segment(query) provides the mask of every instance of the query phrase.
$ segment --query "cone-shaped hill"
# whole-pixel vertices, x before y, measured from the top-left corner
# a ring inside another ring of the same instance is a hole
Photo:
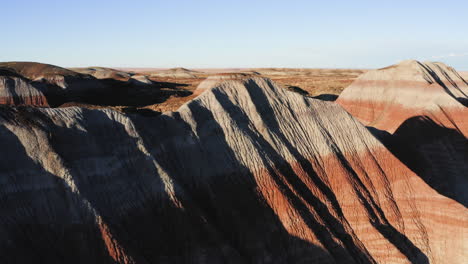
[[[450,197],[468,206],[468,141],[468,82],[461,77],[454,69],[441,63],[410,61],[405,61],[399,64],[381,69],[368,72],[360,77],[339,96],[337,103],[341,104],[349,113],[356,117],[371,129],[400,160],[419,175],[431,186],[443,195]]]
[[[461,77],[454,69],[443,64],[430,62],[422,63],[411,59],[382,69],[370,71],[361,76],[341,93],[337,101],[349,112],[360,120],[366,125],[393,133],[404,121],[413,116],[426,115],[447,127],[458,128],[464,135],[468,136],[468,88],[468,82]]]

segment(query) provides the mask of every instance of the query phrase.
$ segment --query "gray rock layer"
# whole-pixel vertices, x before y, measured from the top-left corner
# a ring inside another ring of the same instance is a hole
[[[0,104],[5,105],[21,105],[44,106],[48,106],[48,102],[43,92],[45,86],[38,84],[34,84],[30,82],[26,79],[19,76],[11,76],[5,75],[0,77]]]
[[[466,259],[467,212],[463,206],[436,193],[388,152],[362,125],[337,105],[303,97],[283,90],[267,79],[254,78],[245,80],[225,82],[207,91],[175,112],[153,117],[128,116],[109,110],[90,110],[78,108],[46,109],[1,107],[0,112],[0,141],[4,149],[0,154],[0,262],[5,263],[320,263],[461,263]]]
[[[468,129],[468,82],[464,79],[453,68],[441,63],[410,61],[405,61],[399,64],[365,73],[351,85],[345,89],[336,102],[341,105],[352,115],[371,128],[375,133],[398,158],[421,177],[432,187],[442,194],[458,201],[468,207]]]

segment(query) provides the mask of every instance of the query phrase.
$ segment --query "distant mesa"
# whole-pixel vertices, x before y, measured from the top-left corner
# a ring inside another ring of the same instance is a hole
[[[115,69],[102,67],[89,67],[87,68],[71,68],[71,70],[84,74],[92,75],[93,76],[98,79],[113,79],[121,81],[128,81],[131,77],[133,75],[127,72],[121,71]]]
[[[297,75],[300,70],[301,72],[301,69],[295,69],[277,68],[258,68],[253,70],[255,71],[262,74],[272,76],[284,76]]]
[[[332,94],[322,94],[318,95],[313,97],[313,98],[325,101],[336,101],[338,97],[338,95]]]
[[[178,79],[176,78],[185,79],[192,79],[197,78],[197,71],[190,70],[185,68],[173,68],[171,69],[170,69],[153,73],[151,73],[150,77],[156,77],[173,78]]]
[[[175,67],[177,68],[172,68],[167,71],[170,72],[187,72],[185,73],[190,72],[195,72],[193,73],[197,72],[197,71],[186,69],[188,68],[179,67]]]
[[[293,76],[306,75],[311,73],[310,70],[312,69],[302,68],[257,68],[252,70],[260,74],[271,76],[280,76],[278,77],[287,76]],[[319,70],[328,70],[326,69],[316,69]]]

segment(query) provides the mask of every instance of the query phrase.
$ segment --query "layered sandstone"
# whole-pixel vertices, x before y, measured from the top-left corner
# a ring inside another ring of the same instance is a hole
[[[447,127],[454,128],[458,127],[464,135],[468,137],[468,122],[466,118],[468,102],[468,82],[461,77],[454,69],[443,64],[429,62],[423,63],[413,60],[409,60],[396,65],[377,70],[369,71],[361,76],[340,94],[337,103],[341,104],[346,110],[365,124],[392,133],[406,120],[412,117],[420,115],[428,116]]]
[[[33,62],[2,62],[0,66],[10,70],[18,74],[32,82],[44,84],[47,88],[45,92],[47,97],[50,97],[53,105],[59,105],[66,102],[84,100],[83,98],[90,97],[97,95],[103,96],[105,91],[106,86],[94,77],[86,74],[83,74],[53,65]]]
[[[179,109],[156,117],[126,115],[110,110],[90,110],[79,108],[45,109],[2,107],[0,111],[0,141],[8,151],[0,152],[0,220],[0,258],[6,263],[31,263],[39,259],[45,263],[392,263],[463,263],[467,257],[467,211],[462,205],[437,193],[389,152],[363,125],[335,104],[308,98],[286,91],[267,79],[248,78],[224,82],[213,87]]]
[[[377,70],[367,72],[359,78],[340,95],[337,101],[350,113],[370,128],[400,160],[420,176],[437,191],[468,206],[468,173],[468,82],[452,68],[441,63],[410,61],[405,61],[399,64]]]
[[[93,108],[104,106],[122,106],[137,107],[150,105],[163,102],[172,96],[185,96],[192,93],[178,88],[177,84],[153,82],[146,75],[138,74],[132,75],[112,69],[99,67],[76,69],[78,72],[52,65],[32,62],[8,62],[0,64],[0,78],[3,84],[0,88],[0,104],[43,106],[59,107],[69,105],[91,106]]]

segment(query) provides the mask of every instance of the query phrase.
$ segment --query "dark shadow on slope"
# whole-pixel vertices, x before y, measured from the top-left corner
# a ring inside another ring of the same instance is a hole
[[[377,230],[391,243],[412,263],[429,263],[429,260],[425,254],[405,235],[401,233],[390,223],[382,210],[375,201],[372,196],[351,166],[344,154],[340,151],[335,144],[333,147],[338,158],[343,166],[352,176],[350,179],[353,183],[354,192],[358,197],[361,203],[366,209],[372,225]]]
[[[236,158],[236,154],[229,144],[221,126],[214,117],[212,112],[195,101],[188,105],[194,119],[196,137],[187,122],[176,112],[173,117],[165,116],[160,117],[160,129],[151,129],[147,127],[147,121],[142,119],[135,123],[140,135],[144,135],[145,145],[159,147],[153,148],[152,155],[157,158],[160,165],[173,179],[187,195],[183,203],[190,202],[197,206],[208,224],[218,232],[221,241],[236,250],[243,261],[247,263],[332,263],[336,253],[344,249],[336,243],[330,253],[310,243],[290,235],[263,197],[259,192],[259,186],[249,168],[244,167]],[[246,129],[245,119],[235,122],[242,130]],[[159,151],[163,149],[167,149],[174,154]],[[303,205],[299,210],[306,211]]]
[[[336,101],[338,97],[338,95],[332,94],[323,94],[316,96],[315,96],[311,98],[318,99],[324,101]]]
[[[436,66],[442,73],[444,77],[448,80],[450,84],[462,94],[463,94],[464,98],[468,98],[467,94],[464,93],[459,87],[455,80],[452,79],[448,73],[444,70],[442,68],[440,65],[436,65]],[[463,78],[461,78],[463,82],[465,82],[466,83]]]
[[[137,80],[130,79],[129,81],[121,81],[113,79],[105,79],[100,80],[106,88],[99,95],[85,98],[88,103],[104,106],[122,106],[139,107],[165,102],[171,96],[183,97],[193,94],[189,91],[180,88],[187,86],[186,84],[170,83],[163,83],[151,81],[150,84],[143,83]]]
[[[189,91],[183,89],[187,84],[151,81],[151,83],[144,83],[138,80],[132,79],[125,81],[113,79],[96,79],[95,77],[82,75],[76,76],[63,76],[66,88],[61,87],[44,79],[38,80],[30,80],[8,69],[0,68],[0,76],[5,76],[21,78],[30,85],[42,92],[45,96],[50,107],[58,107],[64,104],[69,103],[87,104],[101,106],[119,106],[140,107],[165,102],[170,96],[183,97],[193,94]],[[15,102],[19,100],[18,104],[22,104],[20,97],[14,97]]]
[[[263,121],[269,129],[270,133],[275,134],[299,163],[302,169],[307,172],[309,177],[320,191],[326,197],[328,201],[320,201],[316,195],[311,190],[294,172],[293,168],[288,168],[288,161],[284,160],[263,138],[259,138],[253,141],[264,141],[263,146],[270,150],[268,153],[274,153],[272,160],[281,162],[278,164],[285,164],[286,170],[282,172],[286,179],[294,188],[315,210],[322,219],[328,226],[333,235],[342,242],[352,258],[357,262],[372,262],[374,261],[360,241],[353,239],[354,233],[348,234],[347,230],[353,230],[345,223],[339,222],[345,218],[336,197],[333,192],[321,178],[317,175],[311,162],[302,155],[288,140],[284,135],[281,130],[278,122],[272,113],[274,112],[267,97],[261,88],[253,81],[248,81],[246,86],[251,99]],[[329,212],[327,206],[322,202],[326,202],[332,205],[332,210],[342,219],[337,219]],[[217,95],[219,101],[223,100],[227,104],[231,104],[231,108],[238,108],[228,100]],[[237,109],[240,113],[242,109]]]
[[[386,146],[389,144],[392,139],[392,134],[384,130],[381,130],[374,127],[366,126],[368,127],[366,127],[369,132]]]
[[[457,99],[460,103],[466,107],[468,107],[468,96],[467,98],[459,97]]]
[[[72,192],[68,184],[61,178],[46,171],[37,162],[29,157],[17,136],[4,126],[7,121],[2,121],[0,128],[0,142],[4,150],[0,154],[1,181],[0,190],[0,228],[2,235],[0,242],[0,258],[3,263],[16,263],[20,264],[39,263],[115,263],[108,254],[94,215],[88,208],[85,201],[79,196]],[[31,119],[23,114],[16,113],[9,108],[0,107],[0,119],[10,120],[23,128],[23,132],[36,124],[32,115]],[[29,138],[34,141],[32,133]]]
[[[63,96],[64,103],[69,102],[73,102],[90,104],[102,106],[122,106],[139,107],[165,102],[171,96],[183,97],[193,94],[189,91],[180,88],[187,85],[184,84],[152,82],[151,84],[142,83],[137,80],[123,81],[112,79],[103,79],[98,81],[102,84],[102,87],[95,89],[89,89],[72,94],[68,93]]]
[[[407,166],[418,175],[431,187],[441,194],[457,201],[468,207],[468,193],[465,191],[468,186],[468,140],[459,131],[439,125],[430,118],[426,116],[418,116],[407,119],[392,135],[387,132],[373,128],[369,130],[399,159]]]
[[[143,153],[136,137],[129,134],[129,128],[117,121],[121,117],[125,123],[126,118],[113,111],[105,112],[94,110],[83,109],[76,117],[76,122],[81,128],[57,126],[45,115],[40,118],[52,132],[50,143],[55,152],[63,159],[82,197],[87,200],[98,213],[106,224],[113,239],[122,248],[126,255],[118,254],[122,263],[124,257],[128,257],[137,263],[159,263],[163,262],[180,263],[202,262],[203,257],[215,262],[224,262],[229,263],[229,259],[238,259],[231,249],[216,247],[219,243],[213,231],[207,228],[204,218],[186,202],[179,209],[166,192],[166,184],[156,168],[152,158]]]
[[[363,246],[358,246],[346,229],[341,222],[332,215],[327,207],[309,188],[294,171],[291,165],[263,138],[253,131],[248,128],[249,119],[239,107],[233,104],[227,97],[227,96],[218,90],[214,90],[213,92],[223,108],[237,124],[244,134],[250,138],[250,141],[255,143],[258,150],[262,152],[266,156],[262,156],[263,162],[267,167],[268,173],[280,188],[285,196],[292,202],[293,207],[297,209],[304,221],[335,259],[335,261],[342,262],[373,263],[375,262],[367,252]],[[297,157],[299,162],[315,183],[332,203],[339,216],[341,211],[334,195],[315,173],[312,167],[308,161]],[[272,131],[281,135],[277,129],[277,127],[268,121],[274,122],[270,112],[260,108],[259,113],[267,115],[262,117]],[[269,106],[267,102],[262,102],[261,95],[255,95],[251,94],[251,98],[256,106],[267,107]],[[309,211],[308,205],[313,207],[321,219],[316,219],[314,215]],[[256,91],[260,91],[260,88],[251,87],[256,83],[248,83],[249,92]],[[344,243],[345,248],[343,248],[336,243],[335,238]],[[289,149],[293,155],[298,155],[297,151],[290,146]],[[271,167],[271,162],[277,165]],[[324,226],[319,222],[323,222],[327,225]],[[306,199],[307,204],[301,200]],[[292,184],[292,189],[287,186]],[[293,194],[298,191],[299,195]],[[287,141],[283,142],[288,145]]]
[[[15,73],[9,74],[8,70],[4,73],[0,67],[0,77],[11,77],[19,79],[25,83],[30,87],[28,92],[34,95],[28,94],[18,95],[16,88],[17,80],[10,78],[4,78],[4,84],[2,88],[8,90],[7,92],[11,93],[12,105],[18,106],[21,105],[28,105],[30,100],[40,100],[41,102],[48,103],[47,99],[44,93],[45,89],[45,85],[31,82],[31,83],[25,78]],[[38,106],[38,107],[47,106],[45,105]]]
[[[353,176],[349,178],[353,183],[352,185],[356,188],[355,192],[359,197],[361,202],[367,210],[371,220],[377,223],[373,226],[381,233],[411,261],[414,263],[427,263],[428,261],[424,253],[418,248],[404,235],[394,228],[388,221],[380,222],[376,216],[378,215],[385,220],[385,215],[377,205],[356,173],[349,164],[336,145],[332,145],[338,158],[347,171]],[[317,175],[311,163],[304,157],[300,153],[287,139],[281,131],[278,123],[273,114],[273,110],[266,96],[261,88],[254,82],[249,82],[247,86],[250,96],[263,120],[267,125],[270,131],[275,134],[287,147],[289,151],[295,158],[314,183],[327,198],[332,206],[332,208],[337,216],[344,218],[341,208],[333,192]],[[290,174],[288,172],[287,177],[293,187],[308,201],[323,219],[332,229],[336,231],[335,236],[342,241],[348,251],[357,262],[373,261],[364,246],[360,241],[352,239],[351,234],[343,235],[345,232],[344,224],[340,224],[332,215],[328,213],[327,209],[323,210],[322,205],[313,199],[314,196],[310,190],[294,173]],[[331,135],[327,134],[331,142],[333,142]],[[359,196],[363,193],[368,193],[363,197]],[[352,230],[349,226],[348,230]]]
[[[9,68],[5,67],[1,67],[0,65],[0,76],[15,77],[24,78],[24,77],[13,70]]]
[[[153,81],[152,80],[153,84],[158,85],[156,86],[160,88],[177,89],[181,89],[181,88],[189,86],[188,84],[179,83],[169,82]]]
[[[49,106],[52,107],[57,107],[67,101],[65,93],[62,88],[54,85],[48,84],[38,81],[31,81],[28,83],[34,87],[38,87],[42,93],[43,93],[47,100]]]
[[[419,62],[417,63],[426,70],[434,79],[445,91],[446,93],[466,107],[468,107],[467,101],[468,97],[458,86],[454,80],[450,78],[450,77],[440,66],[436,65],[440,71],[441,71],[445,78],[449,81],[452,86],[465,96],[464,100],[460,100],[460,97],[456,97],[440,78],[433,70],[423,64]]]
[[[287,85],[286,90],[300,94],[304,96],[308,96],[309,94],[308,92],[301,88],[297,86],[288,86]]]
[[[49,133],[49,141],[53,149],[62,159],[75,183],[82,198],[88,201],[106,224],[114,242],[118,243],[128,257],[138,263],[159,263],[163,262],[178,263],[259,263],[263,262],[288,263],[307,261],[318,263],[331,262],[328,252],[303,240],[291,236],[277,219],[276,215],[258,195],[256,183],[251,176],[238,181],[233,177],[242,175],[242,169],[230,175],[221,175],[214,177],[213,188],[200,178],[191,183],[189,175],[180,175],[176,169],[183,168],[185,160],[177,160],[178,155],[172,156],[179,151],[175,146],[162,156],[159,152],[164,142],[171,142],[167,137],[158,137],[164,134],[171,135],[179,133],[188,135],[181,120],[158,126],[161,118],[134,117],[141,134],[147,136],[143,143],[155,155],[149,156],[141,151],[141,142],[129,133],[128,129],[114,119],[124,118],[117,113],[83,109],[75,116],[77,128],[55,125],[49,117],[32,108],[32,117],[28,121]],[[166,192],[168,181],[164,180],[154,166],[153,159],[154,156],[176,184],[174,188],[181,205],[177,207]],[[206,161],[227,163],[226,156],[217,155],[220,159]],[[229,152],[229,147],[225,141],[222,150]],[[191,167],[191,174],[198,172],[198,167]],[[170,126],[175,126],[183,130],[169,130]],[[205,196],[210,194],[216,195],[216,200]],[[74,240],[81,241],[80,237],[69,236]],[[151,138],[161,142],[152,144]],[[124,255],[117,255],[122,263]],[[206,140],[213,143],[211,135]],[[60,196],[48,201],[53,203]],[[196,188],[199,186],[209,187],[206,189]],[[65,242],[63,248],[68,246]],[[200,118],[204,118],[202,112]]]
[[[468,81],[463,78],[463,76],[462,76],[456,71],[454,72],[457,76],[458,77],[467,85],[468,85]]]

